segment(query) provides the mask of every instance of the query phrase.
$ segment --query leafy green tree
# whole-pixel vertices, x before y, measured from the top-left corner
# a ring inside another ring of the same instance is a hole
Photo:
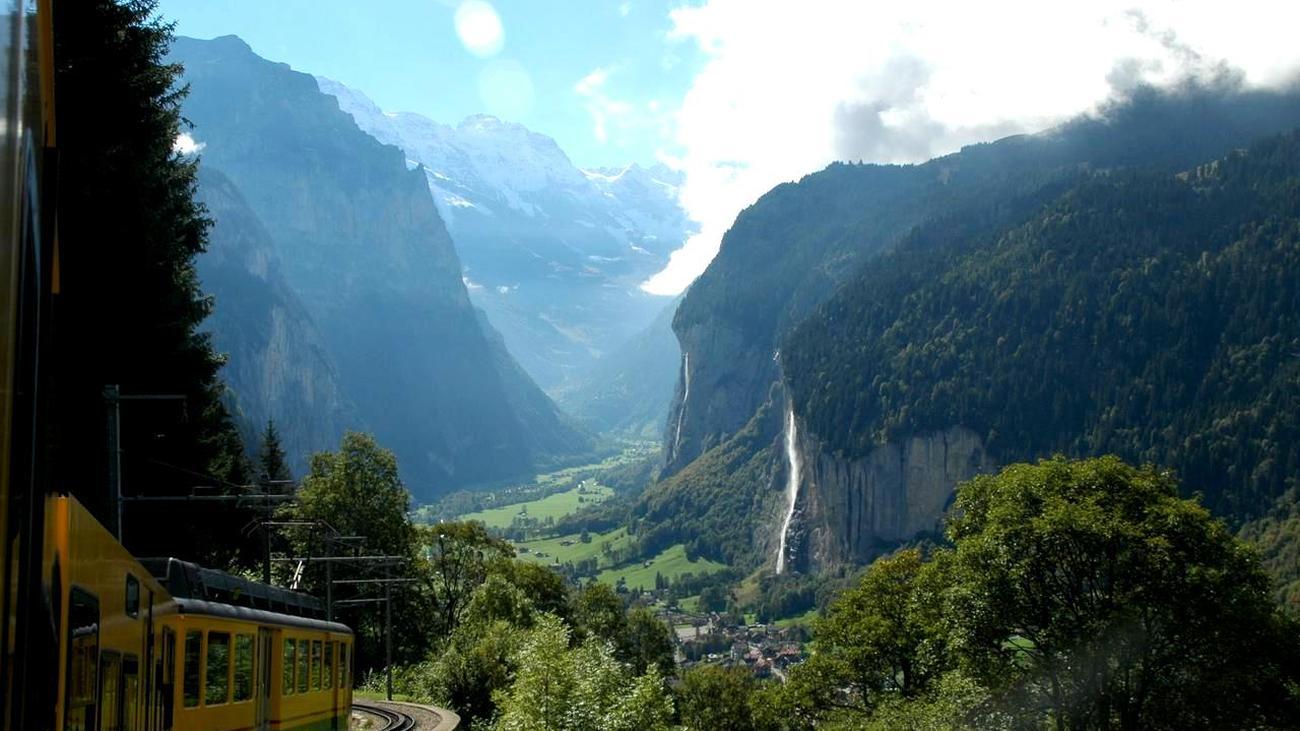
[[[755,689],[755,683],[751,674],[745,668],[726,668],[710,665],[704,665],[683,672],[680,685],[676,692],[677,704],[681,722],[685,731],[752,731],[756,728],[751,705]]]
[[[755,705],[758,721],[781,728],[1016,728],[1103,729],[1294,728],[1300,719],[1300,650],[1295,626],[1272,602],[1271,587],[1254,552],[1195,501],[1178,498],[1176,482],[1166,473],[1107,457],[1080,461],[1057,459],[1013,466],[960,486],[947,534],[954,548],[935,552],[928,562],[914,549],[878,561],[815,622],[814,653],[780,686],[761,690]]]
[[[357,432],[347,432],[338,451],[316,453],[311,459],[309,472],[298,489],[296,502],[284,511],[297,520],[326,522],[344,536],[365,536],[367,549],[385,555],[412,556],[416,534],[407,516],[410,504],[410,495],[400,478],[396,459],[392,452],[379,446],[372,436]],[[295,548],[307,556],[317,545],[315,528],[305,528],[293,531]]]
[[[452,522],[414,528],[420,548],[423,584],[431,596],[436,608],[434,614],[435,634],[446,637],[455,631],[471,594],[487,579],[490,564],[514,556],[514,550],[508,543],[491,535],[480,522]]]
[[[701,590],[699,597],[699,608],[706,612],[722,612],[726,610],[728,598],[726,593],[723,588],[715,585],[710,585]]]
[[[334,531],[343,536],[362,536],[369,554],[399,557],[395,575],[422,570],[416,554],[415,531],[408,518],[410,497],[401,481],[395,456],[366,434],[350,432],[344,435],[338,451],[313,454],[309,472],[298,489],[296,502],[284,507],[278,515],[307,525],[288,528],[285,536],[295,556],[309,558],[350,550],[329,541]],[[358,605],[335,614],[358,632],[358,674],[383,662],[383,613],[365,610]],[[413,628],[423,627],[433,612],[432,595],[401,584],[391,590],[395,625]],[[431,632],[411,631],[403,634],[403,641],[394,645],[394,656],[398,662],[414,662],[424,656],[433,637]],[[306,562],[300,587],[324,598],[329,578],[344,578],[321,562]],[[383,589],[374,585],[355,585],[348,591],[333,591],[334,600],[383,597]],[[374,579],[375,569],[364,566],[350,568]]]
[[[574,617],[581,639],[590,636],[617,646],[624,638],[627,627],[627,618],[623,603],[617,593],[607,585],[602,583],[591,583],[578,594],[575,601]]]
[[[978,477],[960,489],[948,534],[955,546],[947,621],[952,626],[951,641],[966,668],[1028,717],[1068,729],[1149,729],[1295,727],[1299,722],[1296,631],[1273,604],[1270,585],[1255,554],[1196,502],[1178,498],[1174,478],[1152,468],[1132,468],[1113,456],[1073,462],[1061,458],[1009,467],[997,476]]]
[[[643,674],[649,668],[655,668],[664,676],[670,675],[675,671],[674,648],[671,631],[667,624],[654,615],[651,611],[643,607],[638,607],[627,613],[626,628],[619,644],[615,646],[616,656],[622,661],[628,663],[636,674]]]
[[[557,571],[535,562],[510,559],[500,559],[489,565],[489,574],[502,576],[526,595],[537,610],[555,615],[568,623],[572,621],[572,609],[570,591],[563,577]]]
[[[605,643],[592,640],[570,648],[570,631],[557,617],[542,615],[523,643],[516,660],[517,670],[515,681],[501,696],[500,715],[495,727],[504,731],[518,731],[542,729],[557,731],[630,731],[669,729],[673,708],[660,676],[653,668],[644,674],[630,677]]]

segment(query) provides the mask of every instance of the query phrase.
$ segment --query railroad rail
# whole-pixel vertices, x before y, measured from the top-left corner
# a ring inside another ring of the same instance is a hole
[[[410,715],[391,708],[354,701],[353,708],[362,712],[382,719],[386,724],[376,731],[414,731],[417,727],[415,719]]]

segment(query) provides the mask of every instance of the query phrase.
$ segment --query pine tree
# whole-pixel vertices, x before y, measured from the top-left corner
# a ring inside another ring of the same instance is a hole
[[[179,394],[184,401],[122,402],[120,412],[121,484],[124,495],[186,495],[201,487],[234,491],[246,466],[245,452],[221,399],[224,390],[216,374],[224,361],[198,327],[214,305],[200,290],[193,260],[204,248],[209,221],[194,199],[198,161],[173,149],[182,130],[180,66],[164,63],[173,28],[157,19],[155,0],[81,0],[54,5],[58,169],[59,293],[55,296],[50,347],[50,477],[52,490],[70,491],[102,519],[108,515],[104,387],[119,384],[121,394]],[[171,554],[207,562],[224,562],[231,559],[247,516],[233,509],[213,511],[182,503],[160,507],[136,502],[124,514],[124,543],[136,554]]]
[[[275,426],[273,419],[269,419],[262,436],[261,448],[259,454],[260,481],[265,489],[272,492],[287,492],[291,486],[285,483],[291,482],[293,478],[287,463],[285,452],[282,448],[278,431]]]

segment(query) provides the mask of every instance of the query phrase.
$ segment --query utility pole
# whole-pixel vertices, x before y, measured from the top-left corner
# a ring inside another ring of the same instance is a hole
[[[386,697],[388,701],[392,701],[393,693],[392,664],[392,637],[391,582],[384,582],[386,622],[385,641],[386,669]],[[385,564],[385,579],[391,579],[391,567]]]
[[[105,431],[107,440],[108,464],[107,472],[109,503],[109,530],[120,543],[122,538],[122,506],[121,502],[120,447],[120,385],[112,384],[104,387],[103,393],[106,409],[106,420]]]
[[[122,522],[121,463],[120,405],[122,401],[184,401],[188,398],[182,394],[152,394],[122,395],[118,384],[112,384],[104,386],[103,397],[106,408],[106,435],[108,463],[107,475],[109,500],[108,529],[121,544],[123,528]]]

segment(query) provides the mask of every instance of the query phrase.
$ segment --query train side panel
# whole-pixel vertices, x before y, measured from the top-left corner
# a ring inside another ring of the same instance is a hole
[[[179,679],[172,698],[178,731],[219,731],[227,729],[253,729],[257,731],[346,731],[350,712],[351,638],[349,634],[234,620],[182,612],[167,622],[179,639],[175,673]]]
[[[59,653],[55,683],[58,690],[54,727],[71,731],[131,731],[160,729],[164,701],[157,689],[164,679],[159,676],[163,665],[154,629],[176,608],[168,592],[145,570],[72,498],[51,498],[46,505],[46,573],[52,613],[60,618],[58,635]]]

